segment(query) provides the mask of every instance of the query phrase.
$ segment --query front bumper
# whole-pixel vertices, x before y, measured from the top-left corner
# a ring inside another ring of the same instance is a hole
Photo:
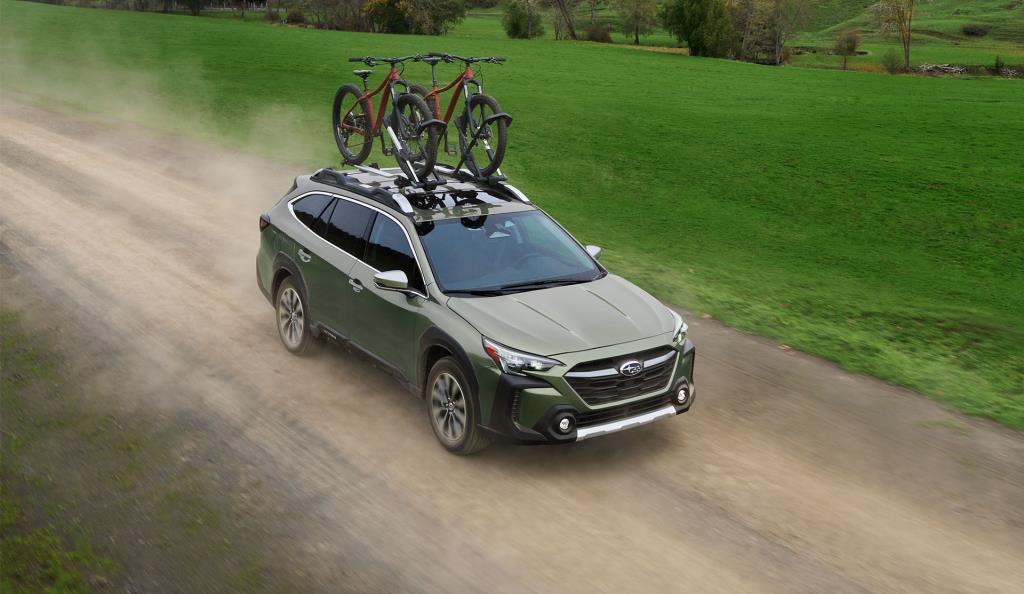
[[[488,419],[483,428],[499,436],[526,444],[555,443],[570,443],[621,431],[687,412],[696,398],[696,387],[693,381],[694,346],[688,341],[680,353],[668,385],[658,392],[599,406],[589,406],[563,381],[531,376],[527,377],[499,374],[494,383],[494,397]],[[558,422],[565,417],[571,418],[571,431],[559,431]],[[676,394],[684,386],[689,394],[684,403],[677,403]]]

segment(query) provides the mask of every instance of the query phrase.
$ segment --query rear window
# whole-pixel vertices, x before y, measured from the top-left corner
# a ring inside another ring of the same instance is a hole
[[[339,199],[331,215],[324,234],[326,240],[348,253],[358,258],[362,258],[365,246],[365,231],[375,212],[368,208],[346,200]]]
[[[314,228],[317,219],[332,200],[330,196],[319,194],[313,194],[304,197],[292,204],[292,208],[297,218],[310,229]]]

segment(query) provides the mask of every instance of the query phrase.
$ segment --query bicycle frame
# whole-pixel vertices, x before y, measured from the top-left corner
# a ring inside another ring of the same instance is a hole
[[[474,77],[474,73],[471,66],[467,65],[462,73],[446,86],[439,89],[435,71],[436,65],[432,65],[432,76],[433,80],[432,89],[424,98],[428,101],[432,101],[435,113],[440,114],[440,94],[455,88],[442,120],[446,123],[450,123],[460,96],[464,98],[467,105],[470,97],[469,85],[475,85],[477,94],[482,93],[482,85]]]
[[[396,66],[392,64],[390,72],[380,85],[371,92],[367,92],[366,78],[364,81],[364,93],[354,105],[343,115],[342,122],[346,121],[356,107],[366,100],[367,115],[371,123],[371,127],[368,132],[368,136],[375,136],[380,134],[388,103],[394,95],[394,88],[395,84],[404,86],[409,93],[409,85],[403,80]],[[377,94],[381,94],[377,117],[373,114],[373,102],[369,100]]]

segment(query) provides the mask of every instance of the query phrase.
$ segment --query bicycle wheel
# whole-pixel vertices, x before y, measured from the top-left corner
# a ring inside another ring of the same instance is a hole
[[[332,116],[334,135],[338,147],[346,163],[357,164],[364,162],[371,152],[373,145],[372,127],[370,122],[368,101],[362,98],[363,93],[355,84],[345,84],[338,89],[333,103]]]
[[[395,102],[395,110],[391,115],[391,124],[396,135],[404,146],[404,159],[402,151],[396,150],[397,161],[405,173],[411,177],[414,171],[416,177],[422,180],[432,172],[436,161],[438,138],[437,127],[431,126],[420,130],[419,125],[432,117],[431,113],[423,99],[411,93],[402,93]]]
[[[429,91],[425,86],[414,84],[409,87],[410,92],[422,98],[427,105],[434,118],[438,118],[439,116],[436,110],[436,106],[434,105],[434,101],[426,99]]]
[[[503,159],[506,147],[507,120],[502,119],[485,124],[486,118],[502,111],[499,105],[495,99],[486,95],[478,94],[472,96],[469,101],[469,108],[471,115],[471,125],[467,125],[463,116],[461,124],[468,143],[472,142],[473,138],[477,136],[477,141],[470,152],[479,169],[480,175],[485,176],[491,175],[498,170]]]

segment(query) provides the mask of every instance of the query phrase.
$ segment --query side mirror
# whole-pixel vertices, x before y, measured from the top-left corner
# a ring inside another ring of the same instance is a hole
[[[374,276],[375,284],[382,289],[397,291],[407,291],[409,285],[407,276],[403,271],[397,270],[377,272]]]
[[[590,256],[596,260],[599,259],[602,252],[602,248],[598,246],[594,245],[586,245],[585,248],[587,252]]]

